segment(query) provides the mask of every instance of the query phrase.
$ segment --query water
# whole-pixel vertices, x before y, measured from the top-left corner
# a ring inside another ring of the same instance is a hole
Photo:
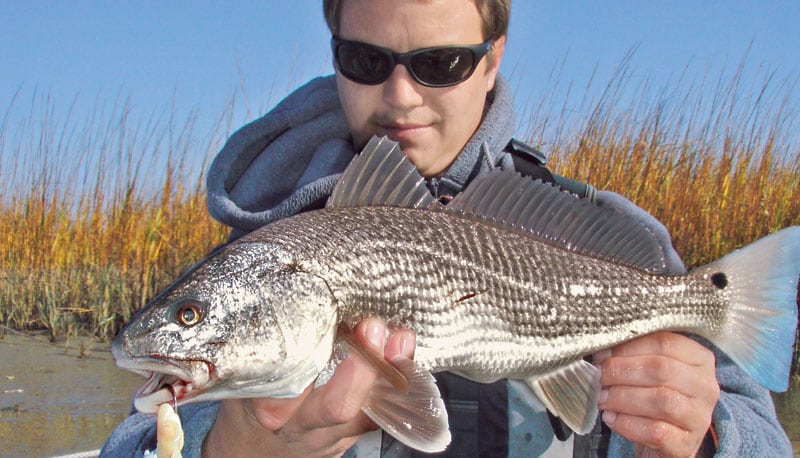
[[[0,342],[0,456],[12,458],[34,456],[47,457],[100,448],[113,429],[127,414],[133,392],[143,383],[144,379],[134,374],[116,368],[106,344],[85,340],[86,348],[82,357],[78,341],[55,345],[48,343],[44,337],[13,335],[7,335]],[[791,392],[774,395],[779,417],[794,445],[796,456],[800,456],[800,388],[795,384]]]
[[[99,449],[116,425],[128,414],[132,393],[145,381],[142,377],[117,369],[108,349],[108,345],[84,339],[86,346],[83,357],[77,341],[55,345],[48,342],[44,336],[25,336],[8,334],[0,342],[0,457],[45,457],[89,450]]]

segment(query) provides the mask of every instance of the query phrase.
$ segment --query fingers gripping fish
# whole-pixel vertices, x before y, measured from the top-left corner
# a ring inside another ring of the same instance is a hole
[[[133,318],[111,347],[119,366],[150,377],[135,398],[138,410],[155,413],[158,405],[171,401],[170,386],[180,402],[247,397],[295,397],[341,359],[339,349],[348,346],[346,330],[365,317],[374,315],[417,334],[416,358],[389,364],[380,358],[371,359],[388,381],[380,384],[364,409],[376,423],[407,445],[429,453],[443,450],[450,441],[447,416],[430,372],[449,371],[483,383],[505,378],[524,380],[543,403],[577,433],[588,433],[597,415],[599,372],[582,357],[641,335],[667,329],[703,336],[725,352],[754,379],[771,390],[786,390],[797,319],[796,295],[800,263],[800,227],[787,228],[683,276],[665,276],[665,255],[653,235],[639,224],[540,182],[498,169],[477,179],[445,207],[430,195],[421,176],[392,141],[374,138],[344,173],[325,208],[280,220],[225,246],[182,276]]]

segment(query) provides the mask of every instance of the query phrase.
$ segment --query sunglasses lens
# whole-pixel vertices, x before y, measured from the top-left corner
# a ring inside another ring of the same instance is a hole
[[[393,64],[391,55],[380,49],[358,43],[341,43],[336,47],[335,56],[337,62],[340,70],[344,76],[354,81],[364,84],[378,84],[386,80],[393,70]]]
[[[390,77],[396,65],[404,65],[419,84],[434,87],[443,87],[455,85],[469,78],[480,60],[490,50],[491,40],[475,46],[446,46],[421,49],[404,53],[396,53],[391,50],[355,41],[342,40],[334,37],[332,42],[335,64],[343,76],[360,84],[375,85],[383,83]]]
[[[410,66],[416,78],[425,84],[433,86],[442,86],[453,85],[466,79],[474,72],[475,60],[474,54],[469,49],[459,48],[449,48],[426,51],[413,56]]]

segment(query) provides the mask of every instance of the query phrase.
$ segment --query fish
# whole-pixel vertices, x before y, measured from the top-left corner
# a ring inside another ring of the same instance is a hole
[[[442,452],[451,441],[447,414],[432,373],[447,371],[484,384],[504,379],[523,380],[548,409],[580,435],[590,431],[598,414],[600,371],[585,357],[637,337],[663,330],[683,332],[703,337],[718,347],[755,380],[772,391],[787,390],[797,318],[796,300],[800,273],[800,226],[785,228],[684,275],[668,274],[666,254],[653,233],[640,223],[548,184],[500,168],[478,177],[446,205],[431,195],[423,178],[394,141],[374,137],[347,167],[324,208],[278,220],[221,247],[190,269],[138,312],[115,339],[111,347],[118,366],[149,377],[133,401],[139,411],[152,412],[176,396],[178,403],[257,397],[293,398],[313,383],[320,385],[350,350],[369,358],[381,375],[363,410],[374,422],[405,444],[422,452]],[[388,361],[353,342],[352,327],[368,316],[416,332],[415,358]]]

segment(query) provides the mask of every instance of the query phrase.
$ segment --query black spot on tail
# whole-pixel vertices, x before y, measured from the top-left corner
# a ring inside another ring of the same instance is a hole
[[[725,289],[729,284],[727,275],[723,272],[719,272],[711,275],[711,281],[713,285],[719,289]]]

